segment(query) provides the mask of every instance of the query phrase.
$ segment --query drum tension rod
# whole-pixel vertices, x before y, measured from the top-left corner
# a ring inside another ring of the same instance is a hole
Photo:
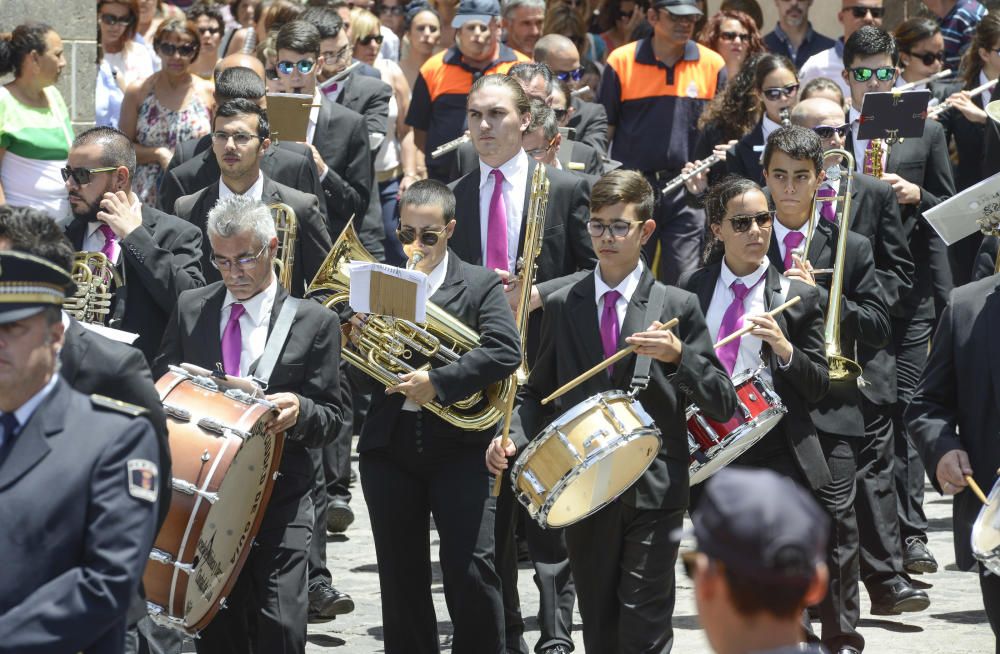
[[[185,480],[174,478],[172,481],[172,488],[181,493],[192,496],[197,495],[212,504],[218,501],[219,497],[217,493],[208,492],[200,489],[194,484]]]

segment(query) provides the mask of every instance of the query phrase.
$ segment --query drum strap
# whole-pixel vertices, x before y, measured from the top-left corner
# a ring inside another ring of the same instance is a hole
[[[654,282],[648,301],[643,324],[644,329],[654,321],[661,317],[665,299],[666,285]],[[651,358],[646,355],[638,355],[636,361],[629,391],[633,393],[646,389],[650,380],[649,372],[651,365]]]
[[[286,341],[299,304],[302,300],[290,296],[285,298],[274,326],[267,340],[263,354],[259,360],[253,377],[255,382],[259,384],[263,390],[267,389],[269,380]]]

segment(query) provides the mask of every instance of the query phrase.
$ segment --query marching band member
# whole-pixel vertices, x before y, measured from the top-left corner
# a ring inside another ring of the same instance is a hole
[[[640,259],[642,247],[653,235],[653,191],[641,172],[616,170],[598,181],[593,188],[588,229],[599,263],[595,272],[556,292],[548,299],[543,316],[542,344],[526,385],[522,387],[512,429],[513,440],[504,451],[497,437],[486,451],[487,467],[496,475],[508,468],[508,460],[540,431],[547,416],[540,399],[625,345],[637,345],[637,355],[651,357],[650,382],[637,396],[663,434],[663,446],[644,475],[611,504],[564,530],[583,620],[584,642],[588,652],[646,651],[669,652],[673,643],[672,617],[675,594],[674,565],[678,549],[669,534],[680,527],[688,500],[688,451],[685,413],[688,402],[694,402],[713,419],[728,419],[736,409],[735,390],[715,355],[697,297],[676,288],[660,285]],[[599,392],[628,388],[637,357],[632,354],[614,365],[610,375],[598,374],[571,390],[557,402],[562,411]],[[663,289],[663,305],[650,326],[647,305],[655,285]],[[673,317],[679,317],[678,334],[656,328]]]
[[[454,629],[452,648],[456,654],[500,654],[505,651],[503,607],[499,579],[494,564],[494,500],[490,495],[491,480],[481,463],[482,450],[496,433],[496,425],[482,430],[463,430],[420,407],[433,400],[446,407],[511,376],[521,362],[519,337],[498,276],[491,271],[463,262],[449,246],[456,233],[455,196],[440,182],[425,180],[412,184],[400,198],[399,238],[415,269],[428,275],[428,298],[455,319],[479,333],[480,345],[448,365],[401,375],[397,385],[372,391],[372,403],[358,440],[359,474],[370,516],[379,570],[385,651],[389,654],[427,654],[439,652],[438,630],[431,592],[431,566],[427,522],[432,516],[440,539],[440,557],[445,595]],[[370,378],[354,375],[360,386],[376,386]],[[357,314],[351,323],[358,327],[364,317]]]

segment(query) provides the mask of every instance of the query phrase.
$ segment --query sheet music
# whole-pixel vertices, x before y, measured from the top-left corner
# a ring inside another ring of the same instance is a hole
[[[352,261],[348,265],[350,280],[350,292],[349,303],[353,311],[361,313],[379,313],[372,309],[378,300],[372,296],[373,288],[379,285],[375,273],[412,283],[414,316],[393,316],[410,320],[419,323],[426,323],[426,306],[428,299],[428,279],[426,274],[415,270],[409,270],[379,263]]]

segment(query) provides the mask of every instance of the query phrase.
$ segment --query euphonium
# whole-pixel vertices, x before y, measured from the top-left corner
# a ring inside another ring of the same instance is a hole
[[[295,250],[298,226],[295,212],[289,205],[282,203],[273,203],[268,206],[272,213],[278,238],[278,247],[275,262],[279,282],[286,291],[290,291],[293,279]]]
[[[426,310],[427,321],[424,325],[400,319],[370,314],[357,335],[357,345],[352,347],[345,337],[341,354],[347,361],[387,387],[399,384],[398,374],[439,367],[452,363],[479,344],[479,335],[433,303],[428,302]],[[350,279],[347,264],[351,261],[375,262],[360,242],[352,224],[348,223],[307,289],[307,294],[329,293],[323,303],[328,307],[349,301]],[[449,423],[464,430],[477,431],[486,429],[496,424],[502,416],[502,408],[508,395],[516,391],[510,377],[481,392],[477,392],[454,404],[443,406],[435,401],[422,406]]]
[[[64,300],[63,309],[70,315],[81,322],[108,326],[109,317],[111,310],[111,301],[117,289],[123,285],[122,277],[114,266],[102,252],[79,251],[75,253],[72,272],[72,277],[77,287],[74,295]]]

